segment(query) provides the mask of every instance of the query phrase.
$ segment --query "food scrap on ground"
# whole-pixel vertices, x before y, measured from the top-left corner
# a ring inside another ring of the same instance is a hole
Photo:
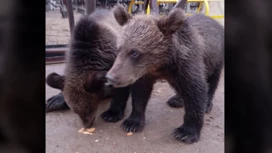
[[[128,134],[127,132],[127,136],[129,136],[133,135],[133,132],[129,132]]]
[[[95,128],[90,128],[84,129],[86,128],[82,128],[77,132],[85,134],[89,134],[92,135],[92,132],[96,131],[95,130]]]
[[[82,133],[84,134],[88,134],[92,135],[93,134],[86,131]]]
[[[82,133],[84,132],[84,128],[82,128],[77,132]]]
[[[86,131],[91,133],[95,131],[95,128],[88,128],[90,129],[86,129]]]

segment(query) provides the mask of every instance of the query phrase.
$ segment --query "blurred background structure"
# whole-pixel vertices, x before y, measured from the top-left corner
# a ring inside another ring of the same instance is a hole
[[[149,8],[149,2],[147,8],[145,6],[147,2],[139,0],[96,0],[98,1],[90,0],[47,0],[46,3],[46,45],[52,45],[67,44],[69,40],[70,34],[69,17],[74,19],[74,25],[82,15],[88,14],[87,11],[91,12],[95,9],[104,8],[108,8],[108,9],[112,8],[115,4],[119,3],[124,5],[128,7],[128,12],[134,13],[142,11]],[[206,1],[202,0],[180,0],[182,1],[186,1],[185,5],[182,6],[185,10],[187,14],[202,13],[215,18],[222,24],[224,24],[224,1],[220,0],[210,0]],[[153,9],[155,13],[156,11],[161,14],[166,14],[179,2],[176,0],[150,0],[150,5],[152,5],[151,1],[155,1],[152,3],[157,3]],[[72,9],[72,14],[73,15],[69,16],[69,10],[67,5],[69,1],[71,1]],[[90,4],[88,8],[86,4]],[[207,5],[208,7],[208,13],[207,10]]]
[[[197,13],[201,13],[211,17],[217,20],[224,26],[224,0],[46,0],[46,62],[47,64],[51,63],[55,63],[64,62],[64,54],[68,47],[66,47],[69,42],[71,32],[75,24],[80,18],[82,15],[86,15],[91,13],[96,9],[104,8],[108,9],[112,8],[116,3],[121,4],[128,8],[128,12],[133,14],[138,12],[145,11],[145,13],[150,14],[150,12],[154,12],[161,15],[168,14],[171,9],[175,7],[183,8],[188,16]]]

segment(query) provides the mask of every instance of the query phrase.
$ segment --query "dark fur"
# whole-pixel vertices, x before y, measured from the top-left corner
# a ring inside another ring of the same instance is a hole
[[[46,108],[46,112],[49,112],[58,110],[62,110],[69,109],[69,108],[64,99],[62,92],[52,97],[47,100]],[[46,79],[46,83],[51,87],[63,91],[64,83],[64,76],[62,76],[56,73],[52,73],[48,75]]]
[[[55,73],[51,73],[51,74],[47,76],[46,83],[51,87],[56,89],[63,90],[64,84],[64,76],[60,76],[59,74]]]
[[[98,10],[89,16],[81,18],[75,27],[75,28],[70,45],[70,49],[67,55],[67,63],[64,76],[61,76],[55,73],[50,74],[47,78],[47,84],[52,87],[61,90],[61,93],[48,99],[47,106],[47,112],[66,108],[70,107],[74,112],[78,114],[83,122],[85,128],[91,127],[92,124],[95,118],[97,107],[100,100],[107,98],[112,97],[114,92],[116,92],[112,100],[111,108],[101,115],[103,119],[110,122],[115,122],[122,119],[126,102],[130,92],[129,87],[119,88],[114,91],[110,88],[106,88],[104,84],[106,83],[105,74],[111,67],[116,57],[116,33],[120,27],[116,21],[111,11],[103,10]],[[109,118],[107,114],[115,115],[115,118]],[[122,110],[119,109],[117,102],[121,104]]]
[[[133,101],[133,110],[131,116],[123,122],[122,126],[125,131],[140,131],[144,128],[145,114],[145,110],[155,79],[165,78],[178,94],[172,98],[167,102],[171,106],[185,106],[184,124],[174,131],[174,135],[177,139],[187,143],[192,143],[198,141],[200,137],[200,133],[203,125],[204,112],[210,113],[212,106],[212,100],[219,81],[221,71],[223,67],[224,51],[224,31],[222,26],[212,19],[203,15],[196,15],[186,18],[181,10],[176,9],[167,16],[163,17],[140,15],[132,17],[124,23],[123,17],[119,22],[122,27],[121,35],[117,41],[118,55],[114,63],[107,76],[112,84],[116,87],[126,86],[135,82],[140,82],[145,85],[145,89],[140,86],[132,85],[136,91],[146,90],[144,96]],[[120,13],[126,13],[120,5],[115,12],[116,20],[121,19],[117,16],[128,16]],[[139,81],[138,79],[144,76],[149,76],[150,80]]]

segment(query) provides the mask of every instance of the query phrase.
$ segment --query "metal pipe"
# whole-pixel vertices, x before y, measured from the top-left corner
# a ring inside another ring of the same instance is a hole
[[[88,15],[95,11],[96,7],[96,0],[86,0],[86,14]]]
[[[159,14],[159,8],[157,2],[157,0],[150,0],[150,7],[151,11],[157,14]]]
[[[179,0],[177,3],[172,9],[177,8],[185,9],[185,5],[187,2],[187,0]]]
[[[72,1],[70,0],[66,0],[67,4],[68,17],[70,29],[70,32],[72,35],[73,31],[75,22],[74,21],[73,9],[72,5]]]
[[[68,50],[68,48],[56,48],[54,49],[46,49],[46,54],[63,54],[64,55]]]
[[[63,47],[61,48],[51,48],[46,49],[46,58],[45,56],[46,61],[46,65],[48,64],[63,63],[65,62],[65,54],[68,50],[68,48]]]
[[[60,57],[46,58],[46,65],[52,64],[65,63],[65,57],[59,56]]]

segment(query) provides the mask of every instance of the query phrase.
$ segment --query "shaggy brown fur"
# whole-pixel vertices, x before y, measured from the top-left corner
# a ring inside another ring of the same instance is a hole
[[[145,113],[145,108],[155,80],[161,78],[166,79],[175,90],[178,93],[167,102],[171,107],[179,107],[185,105],[185,109],[184,124],[174,131],[174,136],[181,141],[188,143],[192,143],[199,140],[203,122],[204,112],[210,113],[212,106],[212,99],[218,83],[223,65],[224,53],[224,31],[222,26],[212,19],[203,15],[196,15],[186,18],[180,9],[175,9],[167,16],[161,17],[153,15],[148,16],[144,15],[140,15],[130,16],[122,6],[118,6],[114,11],[114,15],[122,28],[120,35],[117,40],[118,55],[112,67],[107,74],[108,81],[115,87],[124,87],[139,81],[138,79],[142,77],[147,77],[151,78],[148,83],[143,81],[147,89],[151,89],[146,92],[144,97],[137,101],[133,101],[133,110],[131,116],[122,124],[124,131],[142,131],[144,124]]]
[[[47,78],[47,84],[54,88],[60,89],[62,92],[48,100],[47,111],[52,111],[64,108],[69,106],[73,111],[79,115],[83,122],[85,128],[91,127],[95,117],[99,101],[105,98],[111,97],[113,94],[113,90],[106,91],[104,84],[106,81],[105,76],[106,72],[110,69],[116,57],[116,36],[120,26],[116,21],[111,11],[105,10],[99,10],[88,16],[80,19],[75,28],[72,38],[71,37],[70,49],[67,55],[65,73],[63,77],[55,73],[50,74]],[[119,101],[123,101],[120,103],[125,103],[129,95],[129,87],[116,89],[116,91],[120,97],[116,96],[113,97],[112,103],[116,103]],[[116,116],[119,118],[109,119],[107,120],[113,122],[122,118],[121,110]]]

